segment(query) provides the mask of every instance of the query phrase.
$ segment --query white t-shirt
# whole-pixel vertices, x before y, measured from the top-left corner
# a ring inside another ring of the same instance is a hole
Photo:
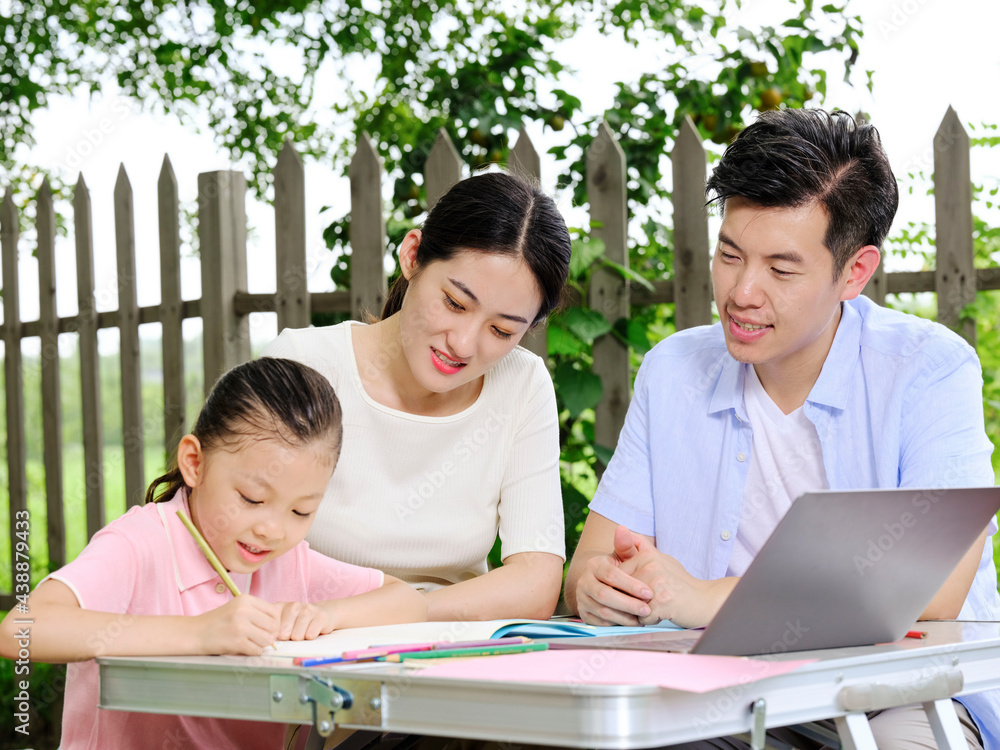
[[[487,372],[478,400],[459,414],[441,417],[415,415],[390,408],[373,400],[364,390],[353,349],[350,330],[361,323],[349,322],[327,327],[283,331],[262,354],[296,360],[317,369],[331,381],[344,412],[344,436],[341,457],[307,539],[313,548],[344,562],[377,568],[425,590],[473,578],[487,572],[487,557],[499,532],[502,558],[528,551],[547,552],[565,558],[565,541],[559,471],[558,422],[553,384],[542,359],[522,348],[516,348]]]
[[[748,367],[743,391],[747,413],[754,434],[740,520],[727,575],[741,577],[795,499],[805,492],[829,488],[823,460],[822,449],[816,429],[801,407],[785,415],[765,391],[752,365]]]

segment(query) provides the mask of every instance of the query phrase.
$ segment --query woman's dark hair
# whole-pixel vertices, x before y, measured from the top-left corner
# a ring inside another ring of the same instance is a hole
[[[287,359],[265,357],[235,366],[217,380],[199,414],[191,434],[198,439],[204,453],[218,449],[236,449],[246,441],[277,439],[301,448],[318,440],[328,444],[330,461],[335,464],[339,456],[342,437],[342,413],[339,401],[328,380],[311,367]],[[170,500],[185,483],[176,462],[176,455],[168,473],[155,480],[147,490],[145,503]]]
[[[706,185],[706,193],[725,210],[725,201],[736,196],[763,207],[799,207],[817,200],[827,212],[829,224],[824,242],[834,256],[834,278],[838,279],[847,262],[857,250],[866,245],[881,246],[889,230],[898,205],[898,187],[877,131],[871,124],[856,121],[850,114],[840,111],[788,109],[764,112],[729,145]]]
[[[423,225],[416,258],[418,270],[436,261],[447,261],[461,251],[491,252],[521,257],[534,275],[542,296],[542,304],[532,326],[541,321],[558,305],[568,272],[571,244],[566,224],[552,199],[520,177],[497,172],[478,175],[458,182],[436,203]],[[383,320],[399,311],[409,283],[401,274],[392,286],[382,311]]]

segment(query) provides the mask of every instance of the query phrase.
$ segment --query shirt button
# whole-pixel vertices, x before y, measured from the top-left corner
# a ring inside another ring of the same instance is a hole
[[[721,533],[721,537],[723,541],[727,541],[731,538],[731,534],[729,530],[723,530]]]
[[[221,594],[225,592],[227,588],[225,584],[221,582],[217,584],[216,589],[217,593]]]
[[[744,462],[746,459],[746,454],[741,452],[736,455],[737,460],[740,462]]]

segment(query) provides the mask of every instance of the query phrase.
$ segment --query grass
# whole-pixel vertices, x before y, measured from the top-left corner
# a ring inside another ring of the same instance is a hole
[[[74,559],[87,543],[83,445],[65,445],[63,454],[64,494],[64,521],[67,561]],[[50,571],[47,538],[47,514],[44,481],[44,469],[41,461],[30,459],[27,463],[28,491],[27,501],[30,518],[30,553],[33,573],[31,582],[36,583]],[[104,451],[105,521],[111,521],[126,512],[123,450],[121,445],[108,445]],[[9,514],[0,512],[0,591],[10,592],[12,588],[10,553]],[[145,474],[146,484],[163,473],[165,460],[160,447],[147,447],[145,454]],[[6,488],[6,476],[1,484]]]

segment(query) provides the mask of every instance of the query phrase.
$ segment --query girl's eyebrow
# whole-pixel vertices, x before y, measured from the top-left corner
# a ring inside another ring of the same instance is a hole
[[[269,491],[273,490],[272,485],[263,476],[256,474],[250,474],[246,479],[261,489]]]
[[[474,302],[479,305],[479,301],[476,295],[463,283],[451,277],[448,277],[448,281],[458,288]],[[528,321],[522,317],[517,315],[502,313],[498,313],[499,317],[527,325]]]
[[[272,493],[275,491],[273,485],[267,481],[264,477],[257,474],[252,474],[247,477],[247,480],[256,485],[261,489]],[[309,501],[318,498],[322,498],[325,493],[323,492],[317,492],[297,498],[297,501]]]

